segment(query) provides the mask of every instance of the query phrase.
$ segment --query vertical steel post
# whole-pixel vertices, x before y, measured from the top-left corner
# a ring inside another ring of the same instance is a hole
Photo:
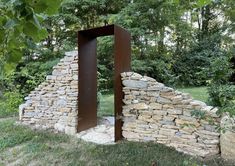
[[[122,115],[122,108],[123,104],[122,100],[124,96],[122,89],[122,83],[120,73],[130,71],[131,53],[131,36],[129,32],[122,28],[113,24],[108,26],[80,31],[78,33],[78,43],[79,49],[78,53],[79,57],[79,80],[78,115],[78,132],[88,129],[97,125],[97,72],[96,41],[96,37],[110,35],[114,35],[114,66],[115,70],[114,79],[114,91],[115,125],[115,141],[122,139],[122,119],[118,118]]]
[[[119,27],[115,26],[114,29],[114,56],[114,66],[115,70],[114,79],[114,95],[115,101],[114,99],[115,109],[115,141],[122,139],[122,127],[123,123],[122,119],[116,117],[118,117],[122,116],[122,111],[123,101],[124,95],[122,89],[122,82],[120,74],[123,72],[130,71],[131,53],[131,37],[129,33],[125,30]]]
[[[91,127],[93,127],[97,125],[97,92],[97,68],[96,47],[96,42],[97,44],[96,38],[88,37],[84,35],[81,33],[79,33],[78,38],[78,43],[80,47],[79,50],[79,61],[78,59],[79,67],[79,80],[78,78],[79,83],[78,85],[79,93],[78,98],[79,96],[78,103],[78,131],[82,131]]]

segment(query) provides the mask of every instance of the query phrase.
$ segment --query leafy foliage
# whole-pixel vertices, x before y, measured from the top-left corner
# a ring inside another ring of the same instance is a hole
[[[195,117],[199,119],[205,119],[205,113],[207,112],[199,110],[198,110],[195,110],[191,111],[191,116]]]
[[[0,118],[3,117],[10,116],[16,114],[18,111],[18,106],[23,102],[22,95],[18,92],[14,91],[16,92],[5,92],[3,96],[0,101]]]
[[[16,87],[23,96],[25,96],[42,82],[45,80],[46,76],[52,72],[52,67],[56,65],[59,61],[61,57],[61,54],[48,52],[47,51],[45,52],[41,52],[41,54],[42,58],[35,60],[30,59],[24,60],[24,62],[19,63],[16,68],[17,70],[6,77],[5,82],[3,86],[8,90],[15,91]],[[48,57],[48,53],[50,57],[49,59]]]
[[[16,70],[17,71],[11,72],[12,73],[6,75],[2,75],[2,77],[0,77],[0,83],[1,81],[0,87],[2,95],[0,93],[0,116],[6,115],[5,116],[14,114],[18,111],[18,107],[21,102],[23,102],[23,98],[31,91],[36,87],[42,82],[44,81],[47,75],[51,73],[52,69],[52,67],[56,65],[61,57],[60,53],[54,53],[46,51],[41,51],[40,56],[41,57],[36,59],[36,60],[32,58],[26,59],[17,65]]]
[[[227,105],[232,105],[233,101],[235,98],[235,87],[230,85],[213,84],[208,88],[208,89],[210,97],[209,103],[213,104],[215,106],[223,107]]]
[[[140,60],[136,59],[132,61],[132,70],[141,74],[150,76],[151,77],[156,78],[157,81],[166,83],[167,84],[174,84],[175,79],[176,79],[172,74],[171,70],[171,66],[166,62],[165,61],[160,59],[154,60],[148,59],[144,60]]]
[[[21,59],[23,55],[24,49],[27,45],[26,40],[27,39],[33,40],[34,42],[38,42],[47,37],[48,34],[46,29],[41,26],[41,22],[45,19],[47,14],[55,14],[62,1],[60,0],[46,1],[48,0],[36,0],[32,1],[28,0],[17,0],[13,1],[9,0],[0,1],[0,35],[1,33],[0,40],[0,67],[1,71],[8,71],[12,70]]]
[[[214,60],[211,67],[211,74],[212,80],[209,87],[208,86],[209,97],[210,95],[209,101],[212,105],[220,107],[220,112],[228,111],[232,116],[233,115],[235,114],[234,103],[235,105],[235,86],[230,84],[229,79],[232,73],[234,72],[231,67],[229,62],[229,58],[225,57],[221,57]]]

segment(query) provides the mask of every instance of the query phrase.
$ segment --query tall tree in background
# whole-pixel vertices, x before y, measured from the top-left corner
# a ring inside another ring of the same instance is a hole
[[[162,82],[172,84],[173,82],[182,85],[205,85],[208,80],[207,71],[213,58],[221,56],[226,56],[226,52],[231,49],[233,41],[230,36],[234,29],[233,16],[234,13],[232,8],[234,4],[232,0],[219,1],[201,0],[186,1],[176,0],[159,1],[151,0],[144,1],[138,0],[70,0],[63,4],[59,10],[59,14],[51,17],[43,17],[46,9],[44,4],[45,0],[39,0],[38,7],[35,5],[34,13],[37,17],[42,30],[27,31],[29,37],[24,38],[28,41],[22,43],[30,45],[34,45],[33,49],[27,49],[29,55],[35,53],[38,45],[35,43],[38,33],[41,38],[46,38],[42,44],[44,48],[39,47],[39,52],[42,50],[51,50],[43,54],[45,60],[50,59],[50,55],[57,50],[71,50],[76,47],[77,33],[78,30],[96,27],[114,23],[118,24],[128,29],[132,35],[132,48],[133,70],[153,77]],[[98,50],[99,62],[101,66],[99,66],[100,72],[105,73],[111,72],[113,67],[112,60],[112,40],[107,38],[101,38],[99,41],[101,46]],[[33,24],[37,25],[37,20],[34,24],[34,16],[30,16],[28,20]],[[17,27],[14,23],[12,27]],[[109,79],[110,75],[105,77]],[[28,4],[31,8],[32,4]],[[18,0],[19,2],[24,0]]]

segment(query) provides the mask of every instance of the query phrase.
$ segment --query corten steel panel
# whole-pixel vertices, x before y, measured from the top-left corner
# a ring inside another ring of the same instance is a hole
[[[101,36],[114,35],[114,65],[115,69],[114,80],[114,87],[115,119],[115,141],[121,140],[122,136],[122,121],[120,117],[122,116],[122,108],[123,104],[122,100],[124,96],[122,89],[122,83],[120,73],[130,71],[131,51],[131,35],[124,29],[118,26],[114,25],[110,25],[108,26],[80,31],[78,33],[79,57],[79,81],[78,116],[78,132],[89,128],[97,125],[97,71],[96,48],[96,37]]]
[[[97,125],[97,111],[96,113],[97,105],[97,72],[97,68],[96,47],[96,38],[91,38],[83,35],[79,33],[78,36],[78,43],[80,47],[79,50],[79,61],[78,59],[79,67],[79,90],[78,111],[78,131],[82,131],[95,126]]]
[[[82,30],[78,32],[81,34],[85,34],[84,35],[96,38],[96,37],[105,36],[114,35],[114,27],[116,27],[116,25],[107,25],[109,26],[100,27],[86,30]]]
[[[124,97],[124,95],[122,91],[122,83],[120,73],[128,71],[130,71],[131,53],[131,35],[125,30],[115,25],[114,30],[114,66],[115,70],[114,79],[114,90],[115,94],[114,95],[115,115],[115,141],[121,140],[122,136],[122,126],[123,124],[122,119],[116,117],[121,116],[122,116],[122,108],[123,104],[122,100]]]

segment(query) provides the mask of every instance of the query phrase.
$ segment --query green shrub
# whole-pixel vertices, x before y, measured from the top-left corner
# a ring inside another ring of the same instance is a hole
[[[17,72],[16,70],[12,76],[11,75],[14,84],[19,90],[20,93],[25,96],[36,87],[45,80],[46,76],[52,72],[52,67],[56,65],[59,61],[59,58],[55,58],[57,59],[52,59],[45,62],[43,61],[33,61],[26,64],[19,64]]]
[[[209,103],[214,106],[221,107],[225,107],[232,104],[235,99],[235,87],[230,85],[213,84],[212,84],[208,87],[209,97]]]
[[[230,83],[229,80],[233,72],[233,69],[231,68],[230,59],[227,57],[219,57],[214,60],[210,68],[210,76],[212,79],[210,82],[208,89],[209,97],[209,104],[219,107],[219,113],[225,112],[229,112],[231,116],[232,115],[235,115],[235,86]]]
[[[218,112],[218,113],[222,114],[220,113],[226,112],[230,114],[231,116],[234,115],[235,115],[235,100],[234,102],[225,106],[220,108]]]
[[[205,70],[210,65],[210,61],[209,58],[203,55],[198,54],[194,53],[187,53],[181,57],[179,57],[176,61],[173,66],[173,70],[176,75],[178,76],[178,80],[177,84],[181,86],[203,86],[205,85],[208,78],[207,78]]]
[[[16,92],[5,92],[3,96],[0,100],[0,117],[10,116],[16,114],[18,112],[18,108],[19,106],[23,101],[23,97],[19,92],[15,91]]]
[[[166,62],[164,61],[166,60],[161,59],[155,60],[157,59],[147,59],[143,60],[135,59],[132,62],[132,70],[135,72],[155,78],[157,81],[162,82],[166,84],[170,84],[172,85],[175,81],[176,78],[172,75],[171,68],[170,64]]]

